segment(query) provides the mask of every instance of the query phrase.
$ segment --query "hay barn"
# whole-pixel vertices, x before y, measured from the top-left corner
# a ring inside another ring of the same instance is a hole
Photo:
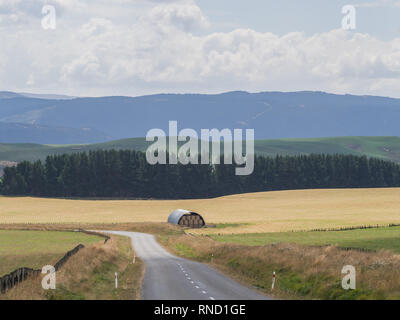
[[[189,211],[181,209],[177,209],[171,213],[168,219],[168,223],[170,223],[178,225],[183,227],[196,228],[201,228],[205,226],[205,222],[202,216],[194,212]]]

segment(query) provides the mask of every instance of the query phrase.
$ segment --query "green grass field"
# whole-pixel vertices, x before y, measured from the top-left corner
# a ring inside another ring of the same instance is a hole
[[[83,145],[50,145],[28,144],[0,144],[0,160],[5,161],[13,161],[18,162],[26,160],[28,161],[43,160],[49,155],[55,155],[68,154],[80,152],[87,152],[93,150],[106,149],[104,150],[113,149],[129,149],[142,151],[146,150],[148,143],[142,138],[135,139],[127,139],[97,144]]]
[[[211,235],[211,237],[217,241],[229,243],[235,243],[253,246],[260,246],[275,243],[292,243],[323,246],[326,245],[334,245],[339,247],[352,248],[358,248],[372,250],[376,250],[385,249],[400,253],[400,227],[386,227],[384,228],[358,229],[354,230],[338,231],[295,232],[266,233],[254,234]]]
[[[101,241],[99,237],[78,232],[64,232],[30,231],[0,230],[0,276],[1,276],[21,267],[26,267],[39,269],[46,265],[55,263],[64,256],[66,252],[81,244],[85,245]]]
[[[295,139],[265,140],[256,141],[255,146],[257,154],[272,155],[278,154],[285,155],[308,154],[314,153],[335,154],[344,154],[365,155],[369,157],[373,157],[400,162],[400,137],[334,137],[332,138]]]
[[[255,153],[266,156],[285,155],[292,155],[318,153],[334,154],[338,153],[343,154],[365,155],[369,157],[375,157],[400,162],[400,137],[337,137],[335,138],[295,139],[259,140],[255,142]],[[0,144],[0,161],[13,161],[17,162],[25,160],[33,161],[39,159],[43,160],[47,155],[80,152],[86,152],[91,150],[106,149],[128,149],[141,151],[145,151],[151,143],[146,142],[144,138],[133,138],[113,141],[104,143],[85,145],[48,145],[26,144]]]

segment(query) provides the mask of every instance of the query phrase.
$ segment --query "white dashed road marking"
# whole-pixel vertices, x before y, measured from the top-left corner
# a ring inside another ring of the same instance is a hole
[[[193,284],[196,289],[200,289],[201,288],[197,285],[194,285],[195,284],[194,280],[193,282],[190,276],[189,278],[189,274],[186,272],[185,271],[181,264],[178,264],[178,265],[183,273],[184,273],[188,281],[190,281],[191,284]],[[207,292],[203,290],[202,289],[202,294],[207,294]],[[211,300],[215,300],[215,298],[210,296],[209,299]]]

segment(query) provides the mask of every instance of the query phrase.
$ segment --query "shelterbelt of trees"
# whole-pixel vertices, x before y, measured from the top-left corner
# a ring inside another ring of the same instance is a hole
[[[5,195],[60,197],[81,197],[145,198],[166,199],[207,198],[231,194],[275,190],[330,188],[400,187],[400,165],[395,163],[378,159],[348,155],[319,155],[279,156],[273,158],[256,156],[254,174],[247,176],[235,176],[235,165],[153,165],[147,164],[145,153],[134,151],[100,151],[65,155],[50,156],[43,162],[21,162],[15,167],[6,168],[0,188],[0,192]]]

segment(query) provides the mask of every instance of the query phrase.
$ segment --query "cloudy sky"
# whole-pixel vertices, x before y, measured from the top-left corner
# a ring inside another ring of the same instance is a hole
[[[55,93],[81,96],[126,95],[132,96],[155,93],[214,93],[233,90],[260,91],[290,91],[309,90],[400,97],[400,0],[356,0],[352,2],[335,0],[165,0],[0,0],[0,90],[40,93]],[[42,9],[45,4],[56,8],[57,21],[56,30],[44,30],[42,24]],[[356,30],[342,29],[342,6],[351,4],[356,8]]]

